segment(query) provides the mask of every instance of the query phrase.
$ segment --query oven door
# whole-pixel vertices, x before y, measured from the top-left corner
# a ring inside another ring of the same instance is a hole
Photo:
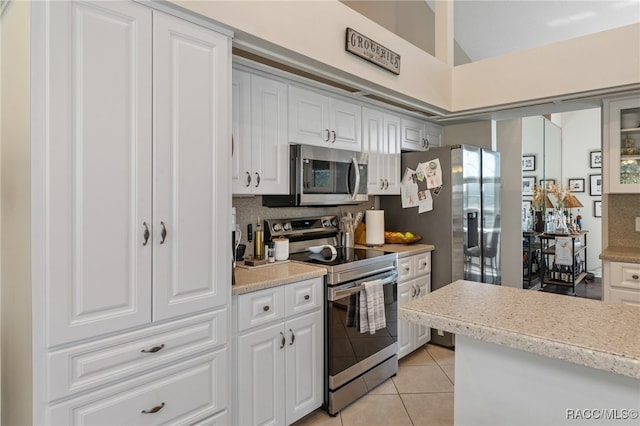
[[[397,284],[397,272],[394,270],[347,283],[342,285],[328,288],[327,311],[327,360],[329,387],[330,391],[345,384],[391,357],[397,354],[397,317],[398,313]],[[363,333],[358,330],[352,320],[358,295],[365,297],[363,282],[375,280],[380,278],[383,282],[386,328],[378,330],[373,334],[367,331]]]

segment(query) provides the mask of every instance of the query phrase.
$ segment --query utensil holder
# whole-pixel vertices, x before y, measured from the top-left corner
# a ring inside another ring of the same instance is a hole
[[[355,244],[354,233],[352,232],[343,232],[342,235],[342,246],[346,248],[354,248]]]

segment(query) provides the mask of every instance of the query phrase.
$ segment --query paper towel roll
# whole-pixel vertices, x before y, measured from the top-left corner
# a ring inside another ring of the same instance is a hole
[[[274,238],[275,258],[276,261],[280,261],[287,260],[289,256],[289,240],[283,237],[281,238]]]
[[[366,210],[366,245],[384,245],[384,210]]]

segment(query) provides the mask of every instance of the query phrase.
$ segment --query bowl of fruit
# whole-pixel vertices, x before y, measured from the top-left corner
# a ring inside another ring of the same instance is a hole
[[[385,231],[385,243],[390,244],[410,244],[419,241],[422,237],[409,231],[403,232],[399,232]]]

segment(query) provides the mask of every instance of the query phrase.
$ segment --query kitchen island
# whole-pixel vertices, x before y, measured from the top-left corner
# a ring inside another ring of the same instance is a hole
[[[617,305],[591,300],[460,280],[411,302],[400,309],[400,318],[456,334],[454,420],[457,425],[492,425],[625,424],[637,425],[640,403],[640,309],[632,306]]]

